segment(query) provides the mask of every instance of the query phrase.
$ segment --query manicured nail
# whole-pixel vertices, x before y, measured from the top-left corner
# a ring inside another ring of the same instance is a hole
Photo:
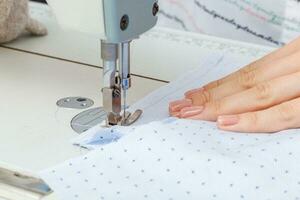
[[[205,89],[203,88],[197,88],[199,89],[194,89],[189,91],[185,93],[185,97],[188,98],[189,98],[193,95],[197,93],[201,92]]]
[[[177,105],[181,104],[187,101],[186,99],[181,99],[179,100],[173,101],[169,103],[169,107],[173,107]],[[189,99],[188,101],[190,101]]]
[[[170,103],[169,110],[170,112],[174,112],[179,111],[183,108],[187,107],[192,105],[192,101],[187,99],[183,100],[182,100],[175,102],[173,102],[172,106]]]
[[[180,117],[180,112],[175,112],[177,113],[172,113],[171,116],[174,117],[178,117],[176,118]]]
[[[223,126],[231,126],[236,125],[239,121],[240,119],[238,115],[229,115],[225,116],[219,116],[217,120],[218,125]]]
[[[182,109],[180,113],[180,117],[183,118],[188,118],[193,116],[198,115],[202,113],[204,109],[204,106],[192,106],[194,107],[190,107]]]

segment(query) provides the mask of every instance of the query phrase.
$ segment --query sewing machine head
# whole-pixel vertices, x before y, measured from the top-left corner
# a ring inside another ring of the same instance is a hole
[[[58,20],[63,26],[67,26],[74,29],[91,34],[101,39],[101,57],[103,61],[103,86],[102,90],[103,96],[103,106],[107,114],[107,125],[129,125],[138,119],[142,112],[139,110],[132,114],[126,112],[126,96],[127,90],[131,87],[130,64],[130,42],[138,37],[145,32],[152,28],[157,23],[157,14],[159,9],[157,0],[88,0],[88,4],[86,0],[47,0],[49,4],[52,8]]]

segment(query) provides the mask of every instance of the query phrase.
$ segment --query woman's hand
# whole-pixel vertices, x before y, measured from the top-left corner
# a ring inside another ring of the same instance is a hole
[[[213,82],[201,88],[186,92],[185,99],[169,103],[170,115],[182,118],[201,120],[217,121],[218,127],[225,130],[243,132],[274,132],[286,129],[300,127],[300,38],[286,46],[245,67],[238,71],[222,79]]]

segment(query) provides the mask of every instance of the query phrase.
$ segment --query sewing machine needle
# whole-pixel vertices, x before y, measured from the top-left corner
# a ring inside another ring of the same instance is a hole
[[[123,110],[123,115],[125,121],[126,119],[126,109],[127,107],[126,102],[127,94],[125,88],[123,91],[123,107],[124,105]]]

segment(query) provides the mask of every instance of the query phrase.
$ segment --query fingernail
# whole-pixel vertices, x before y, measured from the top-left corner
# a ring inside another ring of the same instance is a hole
[[[191,106],[192,105],[192,101],[190,100],[184,99],[186,100],[182,100],[179,102],[178,100],[177,104],[173,102],[175,104],[171,105],[170,105],[169,109],[171,112],[175,112],[180,110],[185,107]]]
[[[175,117],[180,117],[180,112],[175,112],[177,113],[172,113],[172,115],[170,116]]]
[[[203,88],[197,88],[199,89],[194,89],[189,91],[185,93],[185,97],[188,98],[190,98],[193,94],[201,92],[205,89]]]
[[[238,115],[228,115],[226,116],[219,116],[217,120],[218,125],[223,126],[231,126],[235,125],[239,122],[239,118],[240,119]]]
[[[181,104],[187,101],[186,99],[182,99],[174,101],[173,101],[169,103],[170,108],[171,107],[175,106],[179,104]],[[190,101],[190,100],[189,99],[189,101]]]
[[[198,115],[202,113],[204,109],[204,106],[192,106],[194,107],[185,108],[181,110],[180,115],[181,118],[187,118],[193,116]]]

